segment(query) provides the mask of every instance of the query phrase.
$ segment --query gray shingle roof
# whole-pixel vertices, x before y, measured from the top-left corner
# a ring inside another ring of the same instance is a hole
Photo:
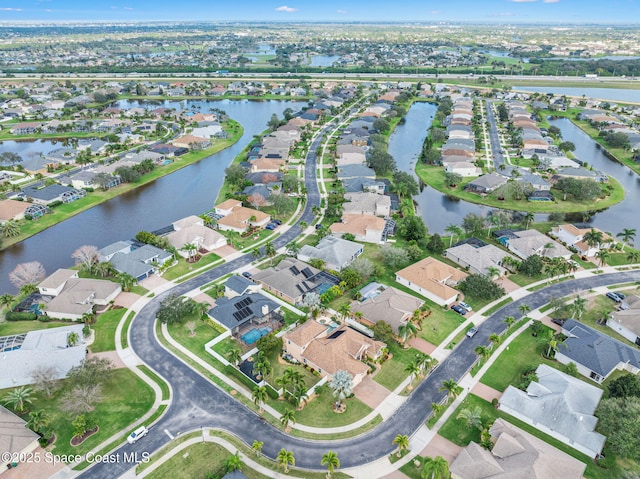
[[[236,275],[232,275],[227,279],[225,283],[225,287],[239,294],[243,294],[248,287],[255,285],[252,281],[242,276]]]
[[[253,293],[251,294],[245,294],[230,299],[225,297],[216,300],[216,306],[209,310],[209,315],[214,318],[219,322],[230,329],[236,328],[250,321],[255,318],[261,318],[265,316],[261,308],[266,305],[268,314],[280,308],[279,304],[259,293]]]
[[[577,363],[604,377],[608,376],[620,363],[628,363],[640,369],[640,351],[583,324],[573,319],[568,319],[563,326],[563,333],[569,337],[563,343],[567,346],[561,350],[562,354]]]
[[[327,236],[320,241],[317,246],[304,245],[300,250],[299,254],[307,258],[316,258],[321,259],[332,268],[336,268],[339,270],[346,266],[363,250],[363,246],[354,242],[333,236]]]

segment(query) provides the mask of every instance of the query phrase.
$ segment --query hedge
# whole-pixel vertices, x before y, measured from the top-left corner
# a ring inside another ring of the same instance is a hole
[[[32,321],[36,319],[36,312],[18,312],[12,311],[6,313],[5,317],[7,321]]]

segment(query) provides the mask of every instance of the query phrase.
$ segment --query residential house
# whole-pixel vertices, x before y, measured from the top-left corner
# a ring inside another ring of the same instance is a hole
[[[568,260],[571,256],[571,251],[547,236],[534,229],[513,232],[508,236],[498,237],[499,241],[504,244],[507,248],[517,256],[526,260],[529,256],[536,255],[552,258],[560,257]]]
[[[86,191],[57,184],[51,184],[51,185],[43,187],[36,185],[24,187],[22,191],[27,197],[32,199],[33,203],[47,206],[57,201],[60,201],[64,203],[69,203],[86,196]]]
[[[609,327],[640,347],[640,309],[627,309],[612,312],[606,323]],[[636,303],[640,302],[640,297],[634,295],[637,299]],[[629,298],[627,297],[625,301]]]
[[[10,220],[19,220],[24,218],[26,210],[31,206],[28,202],[14,200],[8,199],[0,200],[0,224]]]
[[[227,244],[227,239],[219,233],[205,226],[203,219],[193,215],[177,221],[173,223],[174,231],[167,234],[167,238],[172,247],[177,249],[179,254],[187,259],[191,253],[183,249],[187,244],[195,245],[198,250],[211,251],[224,246]]]
[[[349,165],[344,165],[338,168],[337,177],[340,180],[345,180],[353,178],[367,178],[372,180],[376,178],[376,174],[373,169],[361,164],[347,164]]]
[[[7,455],[0,465],[0,475],[12,466],[15,461],[19,467],[21,462],[28,463],[30,458],[38,458],[38,455],[32,453],[39,445],[38,440],[41,436],[27,427],[27,422],[1,405],[0,408],[0,448]],[[14,461],[14,458],[19,460]]]
[[[355,177],[342,180],[342,184],[347,193],[369,192],[381,195],[384,195],[387,186],[384,181],[378,181],[374,179],[361,177]]]
[[[458,174],[464,177],[480,176],[482,172],[481,168],[477,167],[473,164],[469,162],[463,161],[458,161],[451,163],[445,160],[443,162],[445,172],[449,173]]]
[[[368,337],[344,324],[336,328],[313,320],[309,320],[283,336],[283,351],[298,361],[312,368],[325,377],[331,380],[334,374],[340,370],[347,371],[353,378],[353,387],[357,386],[368,373],[369,367],[364,361],[368,358],[375,359],[379,357],[386,344]]]
[[[80,320],[85,313],[93,313],[93,306],[106,306],[122,291],[119,284],[105,280],[79,278],[77,270],[59,269],[42,281],[37,287],[46,304],[46,313],[50,318]]]
[[[608,182],[608,176],[604,173],[600,171],[595,170],[591,170],[583,167],[573,168],[570,167],[558,169],[556,173],[553,177],[554,180],[565,177],[570,178],[585,180],[590,179],[599,182],[604,183]]]
[[[503,176],[495,173],[493,173],[483,175],[467,184],[465,190],[480,194],[488,194],[494,191],[501,186],[507,183],[508,179]]]
[[[261,172],[278,172],[286,166],[286,160],[282,159],[272,158],[260,157],[250,162],[250,170],[252,173]]]
[[[344,213],[342,217],[342,222],[338,223],[333,223],[330,227],[331,232],[336,235],[351,234],[359,241],[377,244],[382,243],[386,240],[386,221],[382,218],[367,214]]]
[[[564,346],[556,352],[556,359],[563,364],[574,362],[582,375],[600,384],[616,370],[624,370],[637,375],[640,371],[640,350],[623,343],[574,319],[569,319],[563,324],[562,333],[568,338],[563,342]]]
[[[564,243],[577,249],[580,255],[588,257],[594,257],[600,249],[609,249],[615,244],[615,240],[608,234],[590,225],[584,224],[563,224],[552,228],[552,234]],[[599,244],[589,245],[584,239],[584,235],[593,231],[602,234],[602,240]]]
[[[232,275],[224,282],[225,288],[224,295],[229,298],[233,298],[234,297],[252,293],[258,293],[262,289],[261,285],[255,283],[246,277],[239,275]]]
[[[585,464],[529,433],[507,422],[499,417],[493,424],[489,430],[492,446],[489,451],[473,441],[460,452],[450,466],[451,478],[456,479],[502,479],[511,478],[544,479],[582,479],[586,468]]]
[[[257,283],[262,285],[263,289],[288,302],[293,304],[297,304],[301,302],[306,294],[310,292],[321,294],[331,287],[338,284],[340,279],[330,274],[312,267],[296,259],[290,258],[286,258],[280,262],[277,266],[271,267],[257,273],[253,275],[253,280]]]
[[[480,247],[475,247],[468,243],[466,243],[449,248],[445,251],[444,256],[458,264],[472,273],[488,276],[494,276],[491,268],[495,268],[496,272],[495,276],[502,276],[507,273],[506,269],[502,266],[503,258],[508,257],[514,260],[516,258],[503,250],[493,245],[488,244]]]
[[[246,293],[231,298],[225,297],[216,299],[216,305],[208,311],[208,315],[222,325],[231,330],[232,334],[238,334],[241,328],[249,323],[254,324],[264,324],[269,322],[273,319],[279,319],[281,305],[259,293]]]
[[[326,269],[331,270],[340,271],[345,268],[359,256],[363,251],[363,245],[333,236],[328,236],[321,239],[317,246],[305,245],[301,248],[297,256],[299,260],[307,262],[312,259],[319,259],[324,261]]]
[[[379,294],[375,295],[370,295],[362,301],[355,301],[350,304],[351,314],[362,313],[360,320],[368,326],[373,326],[379,321],[383,321],[390,325],[396,335],[399,335],[399,328],[407,323],[411,318],[414,312],[420,308],[424,303],[424,301],[397,289],[392,287],[388,287]]]
[[[357,214],[365,214],[383,217],[389,217],[391,212],[391,198],[388,196],[376,193],[368,192],[350,192],[343,194],[346,202],[342,204],[344,213]]]
[[[428,257],[395,273],[396,281],[421,295],[442,306],[448,305],[454,302],[458,295],[458,291],[452,288],[468,276],[467,274],[440,261],[432,257]]]
[[[250,227],[258,228],[263,227],[269,223],[271,219],[270,215],[255,209],[245,207],[236,205],[232,208],[230,213],[219,219],[217,224],[219,229],[225,231],[234,231],[239,233],[243,233]],[[218,206],[223,206],[228,200]],[[226,209],[225,205],[221,210]],[[216,207],[216,212],[218,211],[218,207]]]
[[[211,147],[211,140],[207,138],[204,138],[191,135],[184,135],[172,141],[173,146],[181,148],[186,148],[190,150],[202,150]]]
[[[237,207],[242,207],[242,202],[238,200],[233,199],[229,199],[215,206],[214,209],[215,213],[224,216],[231,214],[232,210]]]
[[[509,414],[590,457],[594,458],[599,457],[607,437],[595,431],[598,419],[594,414],[603,393],[601,389],[544,364],[540,364],[536,370],[537,380],[530,383],[525,392],[513,386],[508,386],[499,400],[499,409]]]
[[[23,135],[34,134],[43,124],[36,122],[26,122],[12,125],[10,130],[11,134],[16,135]]]
[[[147,244],[137,248],[133,248],[130,246],[128,250],[123,246],[128,243],[118,242],[99,250],[99,257],[110,257],[109,260],[112,265],[118,272],[128,274],[138,282],[157,272],[157,269],[169,261],[173,260],[173,255],[165,250]]]
[[[43,367],[54,366],[54,371],[51,379],[55,380],[64,378],[72,367],[77,366],[85,359],[87,346],[84,338],[82,324],[39,330],[0,338],[0,352],[2,352],[2,362],[4,367],[0,368],[0,388],[16,387],[35,383],[32,376],[34,372]],[[7,446],[4,441],[8,440],[1,431],[5,423],[0,421],[0,445]],[[78,340],[75,346],[70,345],[69,338],[72,333],[76,335]],[[11,447],[6,447],[4,451],[10,451]],[[27,437],[31,436],[26,432]]]

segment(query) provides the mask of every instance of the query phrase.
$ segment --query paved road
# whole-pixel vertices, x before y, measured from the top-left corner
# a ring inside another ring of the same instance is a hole
[[[502,148],[500,144],[499,135],[494,112],[492,108],[492,102],[488,100],[486,102],[486,116],[489,123],[489,137],[495,170],[499,170],[501,164],[505,164]]]
[[[129,344],[140,358],[169,382],[173,391],[172,403],[160,421],[152,428],[147,436],[134,445],[124,444],[115,453],[154,452],[169,442],[170,437],[202,427],[211,427],[226,430],[250,444],[256,439],[264,442],[263,453],[273,459],[281,448],[294,451],[297,466],[310,469],[323,469],[320,464],[321,456],[329,450],[336,451],[344,468],[362,465],[389,454],[394,448],[391,441],[399,434],[413,434],[425,421],[431,410],[431,403],[442,400],[444,393],[438,390],[444,380],[452,378],[459,381],[476,359],[474,348],[480,344],[487,344],[489,335],[505,329],[504,316],[521,317],[517,306],[528,303],[532,310],[544,305],[553,297],[562,297],[577,291],[586,290],[599,286],[640,280],[640,271],[606,274],[584,279],[567,281],[547,287],[504,307],[485,321],[476,336],[464,340],[413,392],[408,399],[388,420],[366,433],[354,438],[335,441],[311,441],[286,435],[207,380],[160,345],[154,333],[155,317],[160,301],[169,294],[182,294],[249,264],[251,260],[250,255],[245,255],[176,286],[169,291],[157,296],[142,309],[132,322]],[[309,223],[313,220],[312,206],[319,204],[320,196],[316,180],[316,149],[321,145],[321,133],[310,147],[305,170],[308,194],[307,202],[300,220]],[[81,478],[102,479],[118,477],[134,465],[130,463],[121,462],[113,464],[98,463],[81,474]],[[278,248],[295,239],[301,232],[297,224],[275,240],[273,245]]]

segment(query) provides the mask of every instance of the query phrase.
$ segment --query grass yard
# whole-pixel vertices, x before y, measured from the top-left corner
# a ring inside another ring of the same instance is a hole
[[[335,399],[330,390],[326,390],[312,400],[300,411],[295,411],[296,423],[317,427],[324,428],[349,425],[361,419],[371,413],[372,409],[364,403],[355,397],[344,400],[347,407],[345,412],[341,414],[336,413],[332,410]],[[289,408],[293,407],[287,402]]]
[[[404,349],[395,343],[391,343],[388,347],[393,357],[385,362],[377,373],[373,377],[374,381],[382,385],[390,391],[394,391],[408,375],[404,370],[406,366],[414,360],[420,352],[414,348]]]
[[[0,323],[0,337],[25,333],[31,331],[67,326],[75,324],[76,323],[57,321],[43,322],[36,320],[31,321],[7,321]]]
[[[315,375],[301,365],[293,365],[280,360],[277,352],[273,352],[267,357],[273,368],[273,372],[268,382],[273,385],[276,377],[282,377],[284,371],[290,367],[301,374],[306,387],[308,388],[320,381],[321,377]]]
[[[516,284],[522,287],[525,287],[531,284],[545,279],[544,275],[533,276],[529,276],[522,273],[518,273],[514,274],[509,274],[508,279],[512,281]]]
[[[178,264],[165,271],[163,278],[170,280],[178,278],[193,271],[213,263],[221,259],[219,256],[213,253],[209,253],[201,257],[201,258],[197,263],[187,263],[184,257],[179,257]]]
[[[431,314],[425,318],[422,327],[422,331],[419,332],[419,336],[433,345],[437,346],[448,337],[464,320],[465,318],[451,310],[444,310],[440,307],[435,305],[431,307]]]
[[[96,322],[92,327],[94,331],[95,337],[94,341],[88,348],[94,353],[108,351],[112,351],[116,349],[115,340],[115,332],[118,324],[128,309],[123,308],[111,310],[99,315]]]
[[[149,479],[163,479],[169,477],[173,479],[188,479],[209,477],[209,474],[218,474],[211,477],[221,477],[226,473],[225,466],[225,460],[231,453],[221,446],[213,443],[198,443],[192,445],[176,454],[154,471],[146,477]],[[250,479],[262,479],[267,477],[251,469],[247,466],[243,465],[240,470]]]
[[[168,330],[171,336],[182,345],[191,351],[201,356],[204,354],[204,345],[216,337],[221,334],[210,322],[201,320],[195,318],[188,318],[183,324],[174,324],[168,325]],[[195,334],[191,337],[189,331],[184,324],[191,319],[196,322]]]
[[[561,365],[556,361],[547,359],[542,356],[545,346],[544,338],[548,338],[552,329],[545,326],[545,331],[537,337],[533,337],[528,328],[510,343],[509,349],[503,351],[479,381],[499,391],[504,391],[508,385],[517,385],[520,381],[521,373],[527,365],[531,365],[536,366],[543,363],[555,368],[559,369]]]
[[[482,423],[486,424],[498,418],[502,418],[518,427],[586,464],[585,478],[590,479],[608,479],[622,477],[620,467],[615,459],[607,462],[613,466],[608,470],[598,465],[589,457],[566,445],[560,441],[545,434],[533,427],[495,408],[487,401],[474,395],[470,394],[454,412],[441,428],[439,434],[460,446],[466,446],[470,441],[480,442],[480,431],[475,428],[469,429],[463,421],[456,419],[461,409],[479,407],[482,411]],[[612,452],[605,449],[606,456],[611,456]]]
[[[42,393],[34,393],[30,411],[42,409],[51,417],[50,427],[55,433],[57,438],[52,450],[54,454],[64,455],[77,454],[84,454],[141,417],[150,409],[154,401],[154,395],[152,389],[132,372],[125,368],[113,370],[109,378],[103,383],[102,390],[103,399],[90,414],[95,419],[100,428],[98,432],[76,447],[69,445],[73,433],[72,418],[61,410],[62,398],[67,389],[64,380],[60,382],[61,387],[48,398]],[[4,396],[9,390],[2,390],[0,396]],[[28,415],[24,415],[23,419],[28,420]]]

